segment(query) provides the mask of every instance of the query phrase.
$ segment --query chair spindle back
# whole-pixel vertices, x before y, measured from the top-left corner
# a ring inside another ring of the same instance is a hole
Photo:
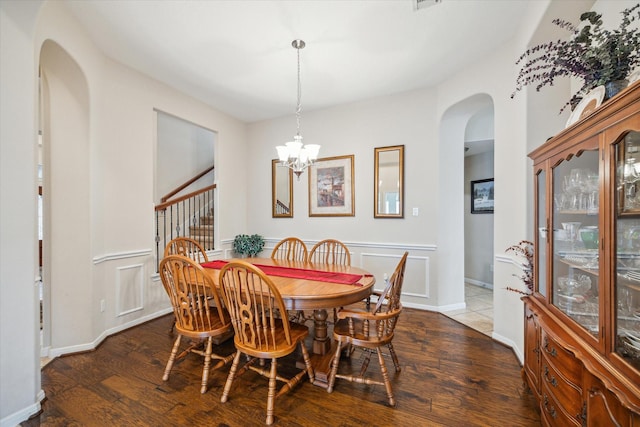
[[[340,241],[333,239],[325,239],[315,244],[309,252],[309,262],[316,263],[342,265],[350,266],[351,264],[350,254],[348,248]]]
[[[208,262],[208,258],[204,249],[196,240],[188,237],[178,237],[173,239],[165,246],[164,257],[171,255],[181,255],[191,259],[199,263]]]
[[[292,261],[300,261],[307,262],[308,251],[306,246],[301,239],[294,237],[289,237],[280,241],[274,248],[271,254],[271,259],[280,259]]]
[[[198,331],[210,329],[220,322],[224,325],[229,323],[229,319],[225,318],[224,310],[212,310],[209,304],[209,299],[214,299],[216,307],[223,307],[220,297],[213,282],[198,263],[182,255],[169,255],[161,261],[159,269],[163,285],[171,301],[176,319],[176,326],[180,329],[191,331]]]
[[[286,309],[281,296],[271,279],[258,268],[244,261],[237,261],[226,264],[220,272],[220,286],[236,335],[236,340],[245,346],[261,351],[275,350],[278,334],[284,333],[287,344],[292,344],[289,321],[285,318],[279,319],[279,313],[286,313]]]

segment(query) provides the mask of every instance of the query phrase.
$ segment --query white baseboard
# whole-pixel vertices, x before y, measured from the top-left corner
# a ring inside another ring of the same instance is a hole
[[[520,350],[513,341],[498,334],[494,332],[492,332],[492,338],[497,341],[506,346],[511,348],[518,359],[521,365],[523,365],[524,361],[524,356],[520,351]]]
[[[466,278],[465,277],[465,282],[473,285],[478,286],[489,289],[493,290],[493,284],[480,281],[474,279]]]
[[[48,354],[42,357],[54,358],[66,354],[74,353],[93,350],[107,337],[114,334],[162,316],[172,312],[172,308],[168,307],[151,314],[141,317],[131,321],[106,330],[93,341],[88,343],[58,348],[49,348]]]
[[[35,414],[36,414],[41,410],[41,406],[40,402],[44,399],[44,393],[41,389],[37,396],[37,402],[16,412],[5,417],[0,420],[0,427],[14,427],[18,426],[22,422],[28,419]]]

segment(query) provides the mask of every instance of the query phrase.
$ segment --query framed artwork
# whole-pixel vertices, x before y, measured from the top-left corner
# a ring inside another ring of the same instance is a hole
[[[494,178],[481,180],[471,181],[471,214],[490,213],[494,213]]]
[[[318,159],[309,169],[309,216],[355,216],[354,191],[354,155],[342,156]]]

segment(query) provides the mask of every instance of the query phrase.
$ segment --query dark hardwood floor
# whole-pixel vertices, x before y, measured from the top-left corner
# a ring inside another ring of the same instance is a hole
[[[388,407],[384,387],[363,385],[337,380],[333,394],[306,381],[275,401],[275,426],[539,426],[540,418],[532,395],[523,388],[518,360],[510,349],[480,333],[437,313],[405,309],[400,318],[394,342],[403,370],[396,375],[389,359],[397,408]],[[235,381],[227,403],[219,403],[229,365],[210,373],[208,393],[200,395],[202,359],[192,354],[175,365],[168,382],[162,382],[163,371],[174,339],[168,332],[173,321],[171,314],[107,338],[95,351],[57,358],[42,369],[42,384],[46,397],[39,415],[23,423],[23,427],[42,426],[257,426],[264,425],[268,380],[248,371]],[[358,369],[359,359],[356,352],[350,362],[341,362],[341,370]],[[283,358],[278,370],[288,375],[288,367],[295,365],[295,359]],[[217,348],[223,354],[234,352],[231,340]],[[369,374],[379,375],[378,363],[374,357],[369,368]]]

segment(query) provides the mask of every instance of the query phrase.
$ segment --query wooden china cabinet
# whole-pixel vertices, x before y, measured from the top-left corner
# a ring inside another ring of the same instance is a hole
[[[525,305],[525,361],[522,376],[540,403],[542,425],[565,426],[640,426],[640,82],[636,82],[612,99],[605,102],[591,114],[561,132],[530,154],[534,164],[535,224],[534,293],[523,298]]]

